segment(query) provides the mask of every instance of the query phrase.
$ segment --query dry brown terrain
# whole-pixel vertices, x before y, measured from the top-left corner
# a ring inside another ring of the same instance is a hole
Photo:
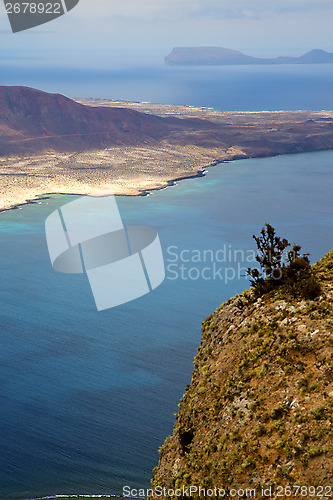
[[[333,112],[265,112],[257,113],[223,112],[190,107],[84,99],[62,102],[63,96],[56,96],[62,111],[68,113],[66,106],[74,106],[73,126],[76,132],[89,128],[89,109],[93,109],[95,123],[101,122],[104,128],[93,138],[87,133],[64,134],[66,122],[61,121],[61,114],[57,119],[58,127],[54,135],[50,135],[53,125],[51,113],[47,122],[38,122],[38,130],[31,125],[36,122],[29,121],[28,135],[12,127],[10,133],[5,121],[3,126],[2,145],[0,149],[0,209],[6,209],[50,193],[96,194],[102,191],[111,191],[116,194],[136,195],[151,189],[158,189],[179,178],[195,176],[209,166],[220,162],[252,157],[267,157],[280,154],[333,149]],[[115,114],[110,122],[113,133],[104,132],[105,124],[98,116],[100,108],[104,118],[112,107]],[[82,126],[81,115],[85,119]],[[119,119],[123,119],[120,128]],[[6,142],[7,135],[11,140]]]
[[[52,152],[47,154],[36,155],[28,158],[20,157],[8,157],[0,158],[0,209],[6,209],[36,198],[46,193],[97,194],[108,190],[118,195],[137,195],[147,190],[161,188],[167,185],[169,181],[180,178],[195,176],[218,159],[230,159],[231,155],[223,157],[218,149],[209,150],[195,146],[171,146],[166,144],[146,147],[117,147],[74,154]],[[237,154],[236,147],[233,154]]]

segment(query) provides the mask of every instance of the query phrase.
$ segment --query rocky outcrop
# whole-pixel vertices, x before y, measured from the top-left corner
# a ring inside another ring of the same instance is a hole
[[[153,472],[152,486],[169,489],[184,488],[179,495],[186,499],[189,486],[211,489],[220,488],[227,492],[247,489],[255,491],[257,497],[262,497],[262,488],[270,492],[270,498],[286,498],[288,494],[278,495],[289,486],[297,498],[317,496],[324,499],[324,492],[332,494],[333,471],[333,250],[313,267],[313,271],[321,285],[321,296],[316,300],[295,299],[279,288],[257,299],[250,291],[229,300],[204,321],[202,328],[202,339],[194,364],[192,379],[180,403],[173,435],[168,437],[159,452],[161,460]],[[199,497],[192,489],[191,498]]]

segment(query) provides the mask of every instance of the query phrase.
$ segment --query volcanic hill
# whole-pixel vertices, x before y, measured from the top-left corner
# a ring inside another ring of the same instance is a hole
[[[9,156],[13,154],[35,154],[49,151],[74,152],[101,149],[112,147],[154,144],[167,144],[173,146],[183,146],[192,145],[207,148],[219,148],[224,151],[234,148],[241,150],[240,157],[272,156],[278,154],[302,152],[333,148],[333,114],[313,112],[258,113],[222,113],[219,120],[207,118],[163,116],[158,116],[123,107],[87,106],[59,94],[50,94],[42,91],[24,87],[0,87],[0,156]]]
[[[128,109],[93,107],[84,106],[60,94],[50,94],[39,90],[23,87],[2,87],[0,89],[0,154],[8,154],[12,152],[37,152],[49,150],[74,151],[75,150],[104,148],[110,145],[120,145],[141,143],[145,141],[154,141],[159,140],[169,132],[169,128],[162,118],[148,115]]]

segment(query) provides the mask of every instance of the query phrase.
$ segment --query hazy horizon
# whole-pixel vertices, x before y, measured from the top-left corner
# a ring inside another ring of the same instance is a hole
[[[2,1],[0,5],[0,60],[3,72],[7,66],[53,66],[94,68],[127,67],[163,64],[164,57],[176,46],[219,46],[237,50],[256,57],[299,56],[310,50],[319,48],[333,53],[331,41],[331,21],[333,13],[333,4],[327,0],[316,1],[312,0],[273,1],[255,0],[250,4],[245,0],[198,0],[195,4],[190,0],[148,0],[144,3],[139,3],[135,0],[125,0],[120,3],[113,0],[80,0],[79,4],[67,14],[45,25],[19,33],[13,34]]]

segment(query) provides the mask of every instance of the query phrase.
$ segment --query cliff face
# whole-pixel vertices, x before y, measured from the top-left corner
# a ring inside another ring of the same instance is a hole
[[[159,465],[153,471],[152,487],[179,488],[193,486],[208,488],[255,488],[258,497],[262,497],[262,487],[271,488],[270,498],[286,498],[277,487],[296,486],[315,487],[318,494],[322,491],[318,487],[327,487],[326,493],[333,483],[333,307],[333,250],[312,268],[322,286],[321,296],[316,301],[291,298],[280,288],[257,299],[248,291],[224,304],[203,322],[201,343],[195,358],[192,380],[180,403],[173,435],[168,437],[161,448]],[[308,489],[302,497],[311,498]],[[324,489],[317,497],[324,498]],[[191,497],[196,498],[198,494],[192,493]]]

